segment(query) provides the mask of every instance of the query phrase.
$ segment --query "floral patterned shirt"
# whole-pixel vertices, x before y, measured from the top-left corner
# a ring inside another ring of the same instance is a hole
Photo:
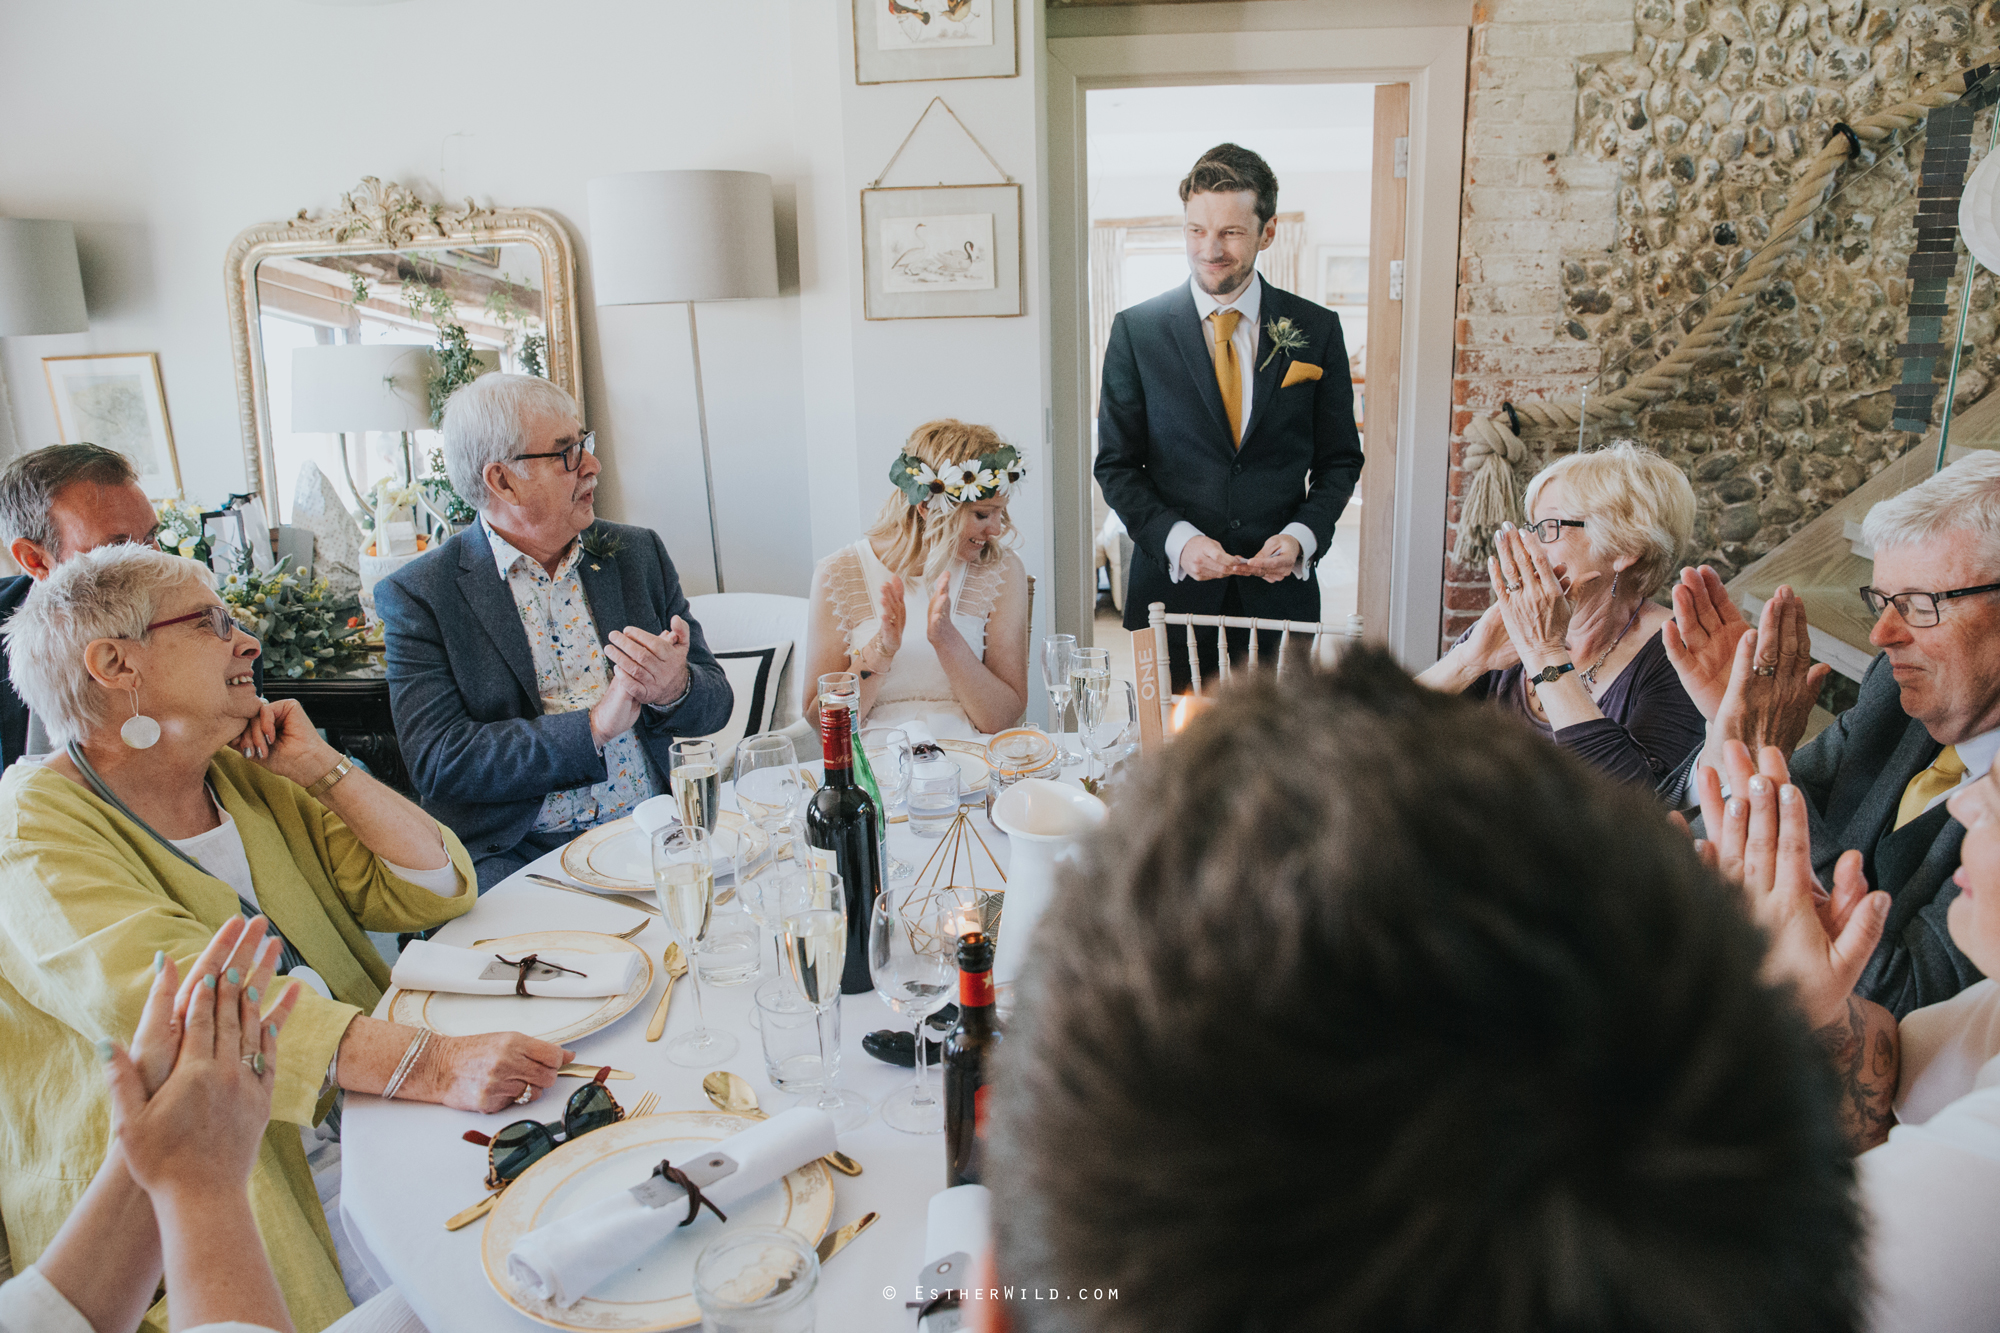
[[[553,576],[487,525],[486,532],[500,574],[515,601],[531,650],[544,715],[591,708],[608,686],[610,669],[577,568],[583,553],[581,542],[574,542]],[[628,730],[605,745],[606,782],[549,793],[545,798],[531,831],[548,832],[580,829],[625,816],[640,802],[660,792],[635,731]]]

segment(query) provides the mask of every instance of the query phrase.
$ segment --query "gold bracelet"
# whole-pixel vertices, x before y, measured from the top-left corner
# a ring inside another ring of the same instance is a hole
[[[355,768],[354,760],[344,754],[333,769],[306,789],[307,794],[316,799],[321,797]]]

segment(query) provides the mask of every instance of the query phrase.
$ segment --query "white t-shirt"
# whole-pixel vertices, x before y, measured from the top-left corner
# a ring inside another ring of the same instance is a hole
[[[1862,1197],[1871,1219],[1870,1259],[1877,1291],[1870,1326],[1877,1333],[1986,1333],[2000,1325],[2000,985],[1988,978],[1947,1001],[1913,1011],[1900,1024],[1901,1064],[1895,1107],[1899,1122],[1884,1144],[1862,1155],[1857,1164]]]

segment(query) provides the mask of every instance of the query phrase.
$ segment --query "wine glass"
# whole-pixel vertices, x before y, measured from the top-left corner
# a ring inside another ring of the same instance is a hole
[[[1084,743],[1102,766],[1104,779],[1110,779],[1114,763],[1121,762],[1138,749],[1139,718],[1135,688],[1130,680],[1110,681],[1110,688],[1102,711],[1095,724],[1083,732]]]
[[[661,911],[688,957],[688,981],[694,990],[698,1019],[696,1028],[666,1044],[667,1058],[679,1065],[697,1068],[714,1067],[733,1057],[739,1047],[735,1036],[706,1028],[698,957],[711,925],[715,895],[710,833],[690,823],[660,829],[652,838],[655,883]]]
[[[1072,661],[1077,647],[1075,635],[1061,634],[1045,637],[1042,658],[1042,676],[1050,701],[1050,729],[1056,740],[1062,766],[1067,767],[1081,762],[1081,756],[1072,756],[1063,742],[1063,716],[1071,701],[1072,679]]]
[[[801,998],[819,1014],[839,1004],[848,938],[847,907],[840,874],[815,868],[806,874],[805,906],[783,919],[783,931],[790,978]],[[829,1115],[841,1132],[856,1128],[867,1120],[871,1107],[862,1097],[832,1084],[832,1065],[822,1025],[819,1036],[822,1070],[827,1072],[813,1106]]]
[[[1098,726],[1110,693],[1111,675],[1108,649],[1080,648],[1072,655],[1072,702],[1075,709],[1080,746],[1087,749],[1089,733]]]
[[[720,764],[716,745],[706,740],[675,741],[671,748],[672,763],[671,786],[680,808],[683,825],[712,833],[715,827],[720,791]]]
[[[972,903],[934,889],[912,885],[898,904],[892,892],[882,892],[871,910],[869,934],[869,968],[878,996],[897,1014],[913,1023],[916,1044],[914,1080],[882,1103],[882,1118],[894,1129],[913,1134],[940,1134],[944,1128],[942,1102],[929,1090],[924,1021],[948,1002],[956,972],[957,927]]]
[[[906,802],[912,767],[912,751],[906,733],[899,729],[887,727],[867,727],[858,732],[858,743],[863,749],[880,789],[884,808],[880,813],[885,834],[888,821]],[[913,869],[890,853],[885,835],[883,849],[884,874],[893,882],[913,878]]]
[[[733,784],[736,798],[747,817],[757,824],[788,814],[795,809],[804,788],[793,743],[787,736],[774,733],[763,733],[745,738],[736,748],[733,767]]]

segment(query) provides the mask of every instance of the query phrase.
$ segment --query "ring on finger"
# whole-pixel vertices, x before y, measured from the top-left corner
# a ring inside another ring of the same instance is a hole
[[[1755,674],[1761,677],[1774,677],[1778,668],[1774,665],[1765,665],[1759,664],[1754,668]]]
[[[241,1063],[251,1068],[254,1075],[261,1077],[265,1072],[267,1066],[262,1051],[241,1057]]]
[[[514,1100],[515,1104],[520,1105],[526,1104],[533,1100],[535,1090],[532,1084],[524,1081],[521,1094]]]

